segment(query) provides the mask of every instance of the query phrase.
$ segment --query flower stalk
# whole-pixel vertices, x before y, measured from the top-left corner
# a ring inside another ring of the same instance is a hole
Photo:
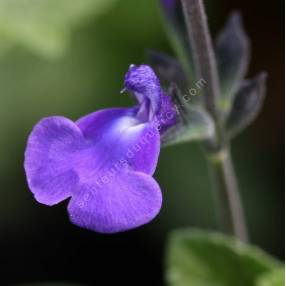
[[[247,241],[248,237],[245,222],[242,206],[239,194],[239,190],[231,156],[229,149],[225,149],[214,156],[207,156],[210,176],[212,180],[212,183],[214,191],[215,201],[217,208],[217,216],[221,225],[221,228],[227,233],[233,235],[237,237],[242,241]]]
[[[196,73],[198,78],[203,78],[207,83],[204,95],[206,108],[214,118],[217,118],[217,103],[219,95],[219,82],[215,58],[210,35],[208,28],[206,15],[204,9],[203,5],[202,0],[182,0],[183,11],[185,17],[188,30],[188,35],[190,40],[190,44],[192,51]]]
[[[216,131],[214,143],[204,145],[207,156],[213,187],[215,193],[217,212],[219,221],[224,232],[235,236],[243,241],[247,241],[247,234],[236,176],[232,163],[231,155],[228,146],[229,144],[224,135],[223,117],[218,110],[218,101],[220,94],[219,80],[215,56],[210,34],[207,23],[207,19],[202,0],[181,0],[185,19],[188,29],[188,34],[196,71],[197,77],[202,78],[207,82],[204,93],[204,104],[206,109],[212,117],[215,123]]]

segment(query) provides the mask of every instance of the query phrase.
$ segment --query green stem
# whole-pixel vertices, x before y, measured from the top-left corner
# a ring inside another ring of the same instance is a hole
[[[241,240],[246,242],[248,239],[245,221],[244,218],[242,206],[239,194],[238,186],[231,158],[230,150],[226,149],[213,156],[209,156],[208,161],[209,169],[212,180],[215,197],[217,208],[217,213],[219,221],[221,225],[222,230],[227,233],[235,236]]]
[[[216,200],[217,210],[222,229],[226,232],[235,236],[244,241],[247,241],[247,235],[239,193],[237,182],[231,159],[230,153],[227,147],[228,143],[224,135],[224,127],[222,117],[217,109],[217,105],[219,97],[220,91],[216,60],[208,27],[206,14],[202,0],[181,0],[184,14],[188,30],[188,34],[193,55],[196,72],[197,76],[205,80],[207,84],[204,90],[204,101],[206,110],[210,113],[214,120],[216,128],[216,132],[214,142],[209,142],[204,145],[207,154],[216,154],[208,157],[210,173],[213,179],[213,183]]]
[[[182,4],[184,15],[186,22],[188,30],[188,34],[189,38],[195,66],[196,72],[198,79],[202,79],[206,81],[206,85],[204,89],[204,96],[206,109],[207,109],[214,119],[217,119],[217,105],[219,94],[219,82],[217,68],[216,64],[216,60],[208,27],[206,15],[203,4],[202,0],[182,0]]]

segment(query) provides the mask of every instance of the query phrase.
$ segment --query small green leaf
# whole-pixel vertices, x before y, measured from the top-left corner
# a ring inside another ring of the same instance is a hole
[[[67,46],[72,29],[83,22],[87,18],[91,16],[95,16],[99,14],[109,7],[115,0],[52,0],[0,0],[0,52],[7,49],[7,45],[22,45],[34,52],[47,57],[55,57],[61,55]]]
[[[215,128],[213,120],[207,112],[197,103],[197,99],[199,95],[195,96],[191,96],[190,94],[183,95],[181,91],[174,82],[173,84],[172,82],[167,93],[172,97],[173,104],[177,114],[176,120],[176,124],[165,131],[161,136],[161,141],[163,146],[176,145],[174,144],[185,143],[190,141],[211,139],[214,135]]]
[[[285,273],[284,268],[281,267],[265,274],[258,278],[257,285],[258,286],[284,286],[285,284]]]
[[[245,81],[240,88],[236,94],[234,100],[232,108],[228,116],[226,123],[226,127],[229,137],[232,137],[247,127],[256,117],[259,113],[262,107],[264,101],[266,90],[266,83],[265,85],[266,77],[266,73],[261,73],[253,79]]]
[[[258,278],[262,275],[279,267],[280,263],[256,247],[249,246],[238,241],[233,238],[225,236],[221,234],[202,231],[196,231],[187,229],[173,232],[168,243],[167,256],[167,281],[169,286],[255,286]]]
[[[190,106],[186,114],[187,122],[180,121],[174,126],[169,129],[164,133],[163,133],[161,137],[163,145],[166,146],[173,145],[181,143],[185,143],[191,141],[201,140],[208,139],[212,137],[214,133],[214,125],[213,121],[209,115],[201,108],[197,106],[195,107]]]

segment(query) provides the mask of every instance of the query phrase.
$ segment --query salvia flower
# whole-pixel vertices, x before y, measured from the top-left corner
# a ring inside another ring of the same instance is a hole
[[[160,150],[160,134],[175,122],[175,112],[170,99],[161,89],[159,81],[152,69],[146,65],[137,66],[131,65],[125,77],[125,89],[133,93],[138,101],[138,105],[128,108],[114,108],[104,109],[87,115],[74,122],[67,118],[60,116],[53,116],[42,119],[34,128],[29,137],[25,153],[25,169],[29,187],[37,201],[43,204],[51,206],[69,198],[68,211],[71,222],[81,227],[103,233],[114,233],[134,228],[147,223],[157,215],[161,207],[162,197],[159,185],[152,177],[156,167]]]

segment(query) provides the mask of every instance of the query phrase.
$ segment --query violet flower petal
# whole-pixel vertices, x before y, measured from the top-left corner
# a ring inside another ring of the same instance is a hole
[[[155,217],[161,208],[162,198],[160,187],[152,177],[143,173],[135,172],[126,172],[116,176],[110,181],[101,186],[95,181],[82,185],[76,194],[72,198],[68,206],[68,211],[72,222],[78,226],[102,233],[112,233],[124,231],[140,226],[147,223]]]
[[[159,128],[160,134],[163,134],[167,129],[175,124],[177,120],[177,112],[178,112],[175,108],[171,97],[162,92],[161,95],[161,103],[159,111],[156,117],[158,122],[160,123],[160,130]]]
[[[25,155],[25,161],[24,165],[27,177],[29,187],[38,202],[48,205],[54,205],[71,196],[72,192],[78,181],[78,175],[70,168],[69,161],[71,154],[80,148],[80,143],[82,135],[80,130],[71,120],[58,116],[51,117],[42,119],[34,128],[28,139]]]
[[[156,126],[150,123],[142,123],[133,116],[137,112],[138,108],[111,108],[89,114],[79,119],[76,123],[81,130],[86,139],[94,141],[94,149],[95,157],[97,161],[108,161],[108,166],[115,168],[119,164],[128,164],[129,168],[135,171],[140,171],[151,175],[154,173],[158,160],[160,149],[160,135]]]
[[[137,99],[143,110],[139,110],[140,113],[143,113],[142,119],[146,121],[151,121],[155,116],[158,112],[160,108],[161,90],[160,83],[158,78],[150,66],[146,65],[134,66],[136,65],[131,65],[128,71],[125,76],[125,88],[130,91],[133,92]],[[149,111],[146,115],[144,111]]]
[[[167,9],[172,10],[170,9],[174,9],[175,5],[177,0],[161,0],[162,5]]]

